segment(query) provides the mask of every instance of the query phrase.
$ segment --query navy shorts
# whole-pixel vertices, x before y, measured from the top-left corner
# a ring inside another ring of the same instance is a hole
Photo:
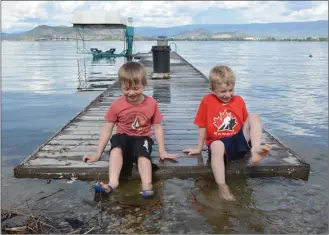
[[[225,149],[225,155],[224,160],[225,164],[233,160],[243,159],[246,153],[250,151],[251,142],[248,143],[245,138],[243,132],[243,128],[241,128],[241,129],[238,133],[233,136],[225,138],[217,139],[224,143]],[[211,160],[211,150],[210,148],[211,142],[208,146],[208,155],[210,162]]]
[[[152,147],[154,143],[151,137],[147,136],[130,136],[126,134],[114,134],[110,140],[111,144],[111,148],[109,153],[115,148],[119,148],[122,150],[123,160],[123,171],[130,174],[134,163],[138,164],[137,157],[145,157],[151,161],[153,171],[158,169],[157,165],[153,164],[151,160]]]

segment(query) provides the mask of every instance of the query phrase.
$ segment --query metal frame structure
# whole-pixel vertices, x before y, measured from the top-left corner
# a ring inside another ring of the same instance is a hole
[[[73,26],[76,30],[76,41],[77,53],[86,54],[92,54],[94,58],[98,59],[105,58],[126,57],[129,61],[132,57],[133,46],[134,28],[130,25],[132,25],[132,18],[130,17],[127,21],[125,20],[115,12],[105,11],[96,12],[90,11],[84,12],[75,12],[73,18]],[[114,53],[116,48],[112,48],[109,50],[104,52],[96,48],[92,48],[86,49],[85,44],[86,39],[84,34],[85,28],[96,29],[123,29],[124,44],[124,48],[122,52],[118,54]],[[82,44],[80,47],[80,40]]]

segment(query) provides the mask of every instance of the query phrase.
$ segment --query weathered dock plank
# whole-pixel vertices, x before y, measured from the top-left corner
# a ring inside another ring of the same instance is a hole
[[[173,177],[192,177],[205,176],[213,177],[207,161],[206,149],[198,156],[187,156],[182,153],[182,149],[195,146],[197,142],[197,127],[193,125],[193,120],[202,97],[210,91],[207,79],[201,72],[176,53],[171,52],[170,79],[164,80],[151,80],[152,66],[152,57],[151,53],[140,54],[141,58],[140,62],[145,65],[149,75],[148,85],[145,90],[145,94],[152,96],[158,101],[160,109],[164,116],[163,124],[164,128],[166,148],[170,153],[178,153],[182,156],[174,161],[160,161],[156,142],[155,144],[152,159],[160,168],[155,174],[158,177],[168,178]],[[101,94],[72,120],[59,130],[19,165],[14,170],[15,177],[60,178],[68,178],[75,177],[81,179],[95,180],[99,178],[108,178],[108,156],[107,152],[110,148],[109,142],[100,160],[94,163],[84,163],[81,159],[86,153],[95,153],[100,132],[105,123],[104,115],[113,101],[122,95],[117,82]],[[277,139],[264,130],[262,136],[262,142],[270,144],[273,148],[270,154],[260,164],[254,165],[249,163],[249,156],[242,160],[231,163],[227,168],[227,175],[268,176],[273,176],[277,175],[298,178],[308,180],[310,165],[302,161],[300,157]],[[129,177],[134,178],[139,176],[135,168]]]

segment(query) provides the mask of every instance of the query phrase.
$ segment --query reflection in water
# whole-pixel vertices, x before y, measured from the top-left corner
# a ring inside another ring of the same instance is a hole
[[[100,205],[94,202],[93,182],[75,181],[72,185],[63,180],[53,180],[50,185],[43,180],[13,178],[12,167],[25,158],[95,98],[101,92],[76,92],[80,80],[89,84],[102,82],[108,78],[116,78],[118,69],[124,62],[123,58],[116,58],[116,62],[103,60],[93,61],[91,57],[82,58],[76,54],[76,42],[3,42],[2,56],[7,59],[2,61],[2,162],[2,205],[8,208],[20,207],[46,213],[49,218],[62,222],[67,218],[78,218],[92,226],[98,227],[101,218],[108,224],[103,233],[115,233],[115,229],[122,228],[122,224],[131,224],[133,229],[136,221],[156,229],[154,233],[305,233],[312,234],[328,232],[328,195],[327,191],[328,157],[328,43],[264,42],[177,42],[178,51],[182,56],[208,76],[210,69],[216,64],[226,64],[232,67],[237,76],[236,93],[245,98],[249,111],[260,114],[265,128],[272,134],[276,135],[311,164],[311,174],[307,182],[279,177],[267,178],[228,179],[228,185],[238,200],[232,204],[219,200],[215,182],[202,186],[193,179],[173,179],[162,182],[158,189],[158,197],[145,206],[138,204],[145,202],[138,198],[139,182],[123,182],[109,200],[119,200],[100,212]],[[146,94],[160,97],[165,102],[170,102],[171,97],[182,96],[175,87],[166,87],[146,88]],[[135,48],[137,52],[148,51],[157,42],[146,42],[138,41]],[[123,233],[148,232],[138,230],[120,231]],[[123,42],[111,42],[118,49]],[[96,41],[94,46],[101,48],[102,42]],[[70,226],[67,233],[73,231]],[[307,57],[312,52],[313,58]]]
[[[90,61],[85,58],[77,60],[78,74],[78,84],[77,91],[102,91],[106,89],[112,85],[117,79],[117,73],[115,72],[116,62],[116,58],[94,58]],[[104,69],[113,68],[111,71],[104,70]],[[102,70],[104,71],[100,71],[100,67]]]
[[[36,93],[43,94],[50,94],[56,92],[56,91],[51,89],[51,87],[55,82],[56,81],[49,79],[45,79],[47,78],[43,77],[41,71],[38,69],[37,69],[33,71],[33,74],[29,83],[25,83],[26,87],[27,90],[32,91]]]
[[[96,63],[97,62],[101,61],[101,60],[105,61],[104,60],[108,63],[111,64],[115,64],[116,60],[116,58],[114,57],[109,57],[111,58],[105,57],[103,58],[93,57],[92,61]]]
[[[191,197],[192,195],[191,205],[194,210],[204,216],[211,225],[214,226],[215,233],[264,233],[264,225],[261,218],[264,217],[263,212],[252,207],[253,202],[252,193],[252,189],[248,182],[247,178],[237,177],[228,182],[232,193],[236,196],[236,202],[229,202],[221,199],[217,184],[212,180],[207,180],[200,178],[195,181],[195,188],[191,189]]]

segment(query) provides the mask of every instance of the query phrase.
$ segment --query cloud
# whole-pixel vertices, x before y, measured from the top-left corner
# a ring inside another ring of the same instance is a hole
[[[63,11],[65,13],[70,13],[74,11],[78,8],[84,5],[86,3],[83,1],[65,1],[61,2],[55,2],[54,4],[58,11]]]
[[[182,2],[174,2],[166,1],[162,2],[156,1],[147,1],[131,2],[123,1],[121,2],[103,2],[99,4],[90,4],[90,10],[114,10],[121,15],[125,17],[129,17],[133,16],[133,21],[135,26],[151,26],[162,27],[171,26],[179,24],[188,24],[192,23],[192,16],[186,13],[180,14],[177,10],[177,6],[181,8]],[[188,4],[184,3],[185,7]],[[138,14],[135,12],[138,11]]]
[[[43,1],[36,2],[28,1],[3,1],[2,4],[1,16],[2,20],[2,29],[18,28],[33,27],[35,24],[35,22],[29,22],[25,20],[30,19],[36,19],[40,20],[49,18],[44,6],[45,2]]]
[[[290,10],[299,10],[306,9],[312,7],[312,6],[318,4],[314,1],[293,1],[289,2],[286,2],[286,7]]]
[[[266,4],[255,4],[258,2],[252,2],[253,4],[247,9],[241,10],[241,14],[244,19],[250,23],[260,23],[277,22],[292,21],[294,20],[290,17],[286,16],[288,11],[289,11],[286,7],[286,6],[285,2],[281,1],[282,2],[277,2],[269,1],[271,2],[266,2]]]
[[[323,20],[327,20],[328,16],[328,3],[325,1],[302,1],[298,2],[294,1],[4,1],[2,4],[2,27],[4,31],[12,31],[25,28],[25,30],[30,29],[38,23],[53,25],[62,25],[71,26],[72,15],[74,11],[83,10],[108,10],[115,11],[125,17],[133,17],[133,22],[135,26],[149,26],[164,27],[188,24],[216,23],[218,24],[223,23],[227,24],[234,23],[277,22],[300,21]]]
[[[289,15],[295,18],[303,20],[307,19],[318,20],[323,20],[328,18],[328,2],[320,2],[320,4],[307,9],[303,9],[295,11],[294,11]]]
[[[245,9],[250,7],[253,3],[254,2],[244,1],[217,1],[219,2],[214,2],[214,6],[217,6],[218,8],[229,9],[233,9],[238,8]]]
[[[292,2],[280,1],[274,2],[270,1],[265,4],[255,4],[258,2],[252,2],[252,9],[245,9],[240,11],[244,19],[250,23],[258,23],[281,22],[309,21],[322,20],[328,20],[328,2],[318,2],[311,4],[305,4],[304,2],[304,7],[309,7],[305,9],[300,9],[301,6],[297,7],[293,7]],[[293,8],[299,10],[290,10]]]

